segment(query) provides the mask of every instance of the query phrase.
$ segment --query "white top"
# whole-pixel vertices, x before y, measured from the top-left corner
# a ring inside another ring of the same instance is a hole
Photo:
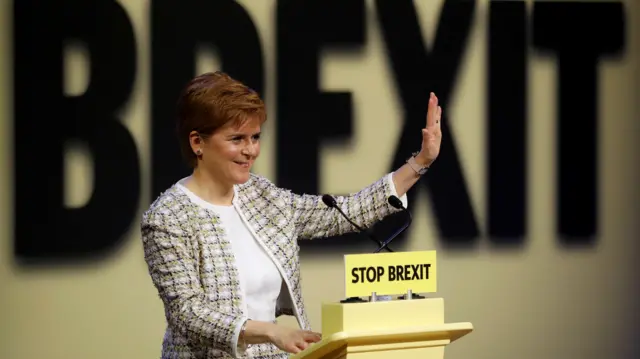
[[[283,279],[274,263],[250,232],[238,213],[234,206],[216,206],[217,211],[228,234],[236,260],[240,278],[240,284],[243,292],[247,315],[253,320],[270,322],[275,320],[276,302],[282,286]]]
[[[243,301],[248,318],[253,320],[270,322],[275,320],[276,303],[282,287],[283,279],[276,266],[260,244],[251,233],[233,205],[225,206],[212,204],[202,199],[182,185],[184,179],[178,183],[178,187],[186,193],[194,203],[214,211],[220,216],[222,225],[228,234],[227,238],[231,244],[239,274],[239,280],[243,295]]]

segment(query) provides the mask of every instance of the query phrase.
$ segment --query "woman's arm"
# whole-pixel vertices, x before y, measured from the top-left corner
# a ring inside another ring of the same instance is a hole
[[[142,224],[142,237],[145,260],[153,282],[164,304],[168,314],[167,319],[172,329],[184,336],[191,342],[207,346],[212,346],[226,352],[234,357],[238,356],[237,340],[241,325],[247,320],[243,317],[217,311],[209,303],[198,279],[199,274],[195,266],[195,260],[186,244],[186,239],[174,233],[159,221],[153,219],[149,220],[145,219]]]
[[[426,126],[422,131],[422,142],[420,152],[412,157],[410,161],[399,168],[391,174],[358,192],[350,196],[339,196],[335,197],[337,204],[347,216],[361,227],[367,228],[398,210],[387,203],[388,196],[394,195],[400,197],[406,209],[407,204],[406,193],[418,180],[439,154],[441,139],[441,126],[440,121],[442,112],[435,94],[431,93],[428,105],[426,120]],[[290,194],[290,200],[293,208],[297,234],[299,238],[319,238],[344,234],[356,230],[340,214],[336,209],[330,208],[323,203],[321,196],[303,195]]]
[[[297,235],[300,239],[306,239],[321,238],[345,234],[356,230],[337,210],[324,204],[320,195],[297,195],[289,192],[289,200],[293,209],[294,219]],[[385,217],[399,210],[389,205],[387,198],[392,195],[398,196],[406,206],[406,196],[401,196],[396,192],[392,173],[389,174],[354,194],[346,196],[334,196],[337,205],[350,219],[363,228],[368,228]]]
[[[282,350],[293,354],[298,353],[308,347],[310,343],[318,342],[322,339],[320,333],[304,330],[296,329],[273,323],[248,320],[246,324],[244,331],[241,337],[242,345],[267,343],[272,343]]]
[[[392,177],[395,189],[399,197],[400,196],[404,196],[409,190],[421,177],[408,163],[406,163],[393,173]],[[426,164],[422,163],[420,159],[416,156],[415,160],[418,165],[422,167],[428,167]]]

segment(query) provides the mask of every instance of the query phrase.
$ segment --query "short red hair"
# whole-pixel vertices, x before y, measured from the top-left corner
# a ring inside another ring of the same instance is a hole
[[[197,163],[197,158],[191,147],[189,137],[192,131],[198,132],[202,138],[206,138],[222,127],[228,125],[242,125],[249,120],[258,120],[262,125],[266,120],[266,114],[264,102],[256,92],[241,82],[220,71],[202,74],[192,79],[184,88],[179,98],[177,106],[177,133],[182,153],[191,167],[195,167]]]

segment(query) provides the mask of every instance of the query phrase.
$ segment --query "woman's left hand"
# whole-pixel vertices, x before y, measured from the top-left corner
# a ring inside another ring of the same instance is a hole
[[[422,143],[421,150],[414,160],[421,165],[430,166],[438,156],[440,151],[442,134],[441,129],[441,118],[442,110],[438,103],[438,99],[434,93],[432,92],[429,99],[427,115],[426,116],[426,128],[422,129]]]

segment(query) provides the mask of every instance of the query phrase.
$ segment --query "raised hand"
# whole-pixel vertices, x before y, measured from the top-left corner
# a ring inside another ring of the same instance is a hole
[[[433,162],[438,157],[440,150],[442,134],[441,129],[441,118],[442,110],[438,103],[438,99],[432,91],[429,100],[426,118],[426,127],[422,129],[422,141],[421,150],[416,157],[416,162],[425,166],[430,166]]]

